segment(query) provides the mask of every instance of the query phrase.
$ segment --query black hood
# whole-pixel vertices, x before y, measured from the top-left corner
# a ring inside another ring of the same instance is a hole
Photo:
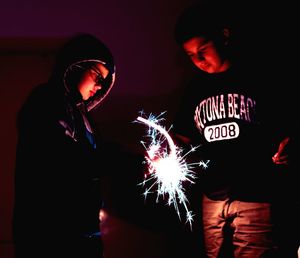
[[[98,106],[103,99],[107,96],[113,85],[115,80],[115,67],[113,57],[110,51],[107,46],[95,37],[91,35],[87,34],[79,34],[67,42],[59,52],[57,56],[56,64],[51,78],[53,82],[63,86],[66,95],[74,97],[79,95],[78,90],[67,80],[68,76],[74,69],[74,67],[88,63],[101,63],[109,70],[109,74],[105,80],[105,87],[103,87],[92,97],[86,101],[86,106],[88,111]]]

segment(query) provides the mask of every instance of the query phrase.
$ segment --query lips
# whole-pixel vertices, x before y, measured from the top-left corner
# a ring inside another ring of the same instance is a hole
[[[201,67],[201,69],[207,69],[209,65],[208,64],[207,62],[201,62],[200,64],[199,62],[199,67]]]
[[[198,64],[198,68],[206,72],[210,72],[212,68],[212,67],[209,63],[205,62],[200,63]]]

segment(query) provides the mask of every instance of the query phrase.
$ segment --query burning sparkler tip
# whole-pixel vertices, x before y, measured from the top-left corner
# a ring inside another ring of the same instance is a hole
[[[148,181],[155,181],[150,187],[146,189],[143,195],[146,198],[153,186],[157,186],[157,202],[160,197],[168,197],[167,203],[169,206],[173,205],[180,220],[181,220],[178,204],[182,204],[186,211],[186,220],[191,226],[194,216],[192,212],[188,210],[188,200],[184,191],[183,182],[187,181],[193,184],[196,177],[195,173],[192,169],[197,164],[205,168],[209,162],[187,163],[184,158],[191,152],[194,152],[199,146],[195,147],[191,146],[191,150],[184,155],[182,155],[183,150],[177,146],[176,146],[167,130],[158,123],[165,119],[161,116],[167,111],[162,112],[159,116],[155,116],[151,113],[147,119],[143,117],[144,113],[142,110],[136,121],[148,125],[148,136],[151,141],[148,147],[144,141],[140,141],[146,150],[147,154],[145,157],[145,162],[148,166],[149,172],[145,176],[143,183],[143,187]],[[163,147],[162,148],[163,144],[167,146]]]

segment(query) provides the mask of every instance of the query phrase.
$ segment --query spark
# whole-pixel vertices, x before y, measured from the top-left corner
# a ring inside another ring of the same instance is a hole
[[[149,193],[157,192],[157,202],[160,197],[167,198],[167,203],[169,206],[173,205],[180,220],[181,220],[179,206],[182,205],[186,213],[186,223],[190,223],[191,229],[194,215],[193,212],[189,210],[188,205],[189,202],[185,193],[183,182],[195,183],[196,176],[193,170],[197,165],[206,168],[209,161],[205,162],[201,161],[196,163],[186,163],[186,156],[195,151],[200,146],[192,147],[187,153],[183,155],[183,149],[177,146],[170,135],[169,131],[159,124],[163,120],[162,115],[166,112],[164,112],[157,116],[150,114],[148,118],[144,118],[142,115],[137,117],[136,122],[142,123],[148,126],[147,136],[150,138],[150,144],[146,146],[146,142],[140,141],[146,150],[147,155],[144,157],[148,166],[148,172],[145,176],[144,181],[140,184],[145,187],[148,182],[153,182],[150,186],[146,188],[143,194],[145,199]],[[155,188],[157,190],[150,191]]]

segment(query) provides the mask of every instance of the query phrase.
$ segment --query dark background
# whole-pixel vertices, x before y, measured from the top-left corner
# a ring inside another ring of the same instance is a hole
[[[17,112],[32,88],[48,79],[57,50],[67,38],[78,32],[87,32],[92,33],[107,44],[115,57],[116,69],[116,82],[110,94],[95,113],[98,125],[101,129],[104,137],[126,144],[140,146],[139,139],[134,133],[143,126],[131,123],[139,115],[139,111],[143,110],[147,113],[158,114],[163,111],[167,111],[165,117],[171,121],[176,105],[180,88],[184,79],[181,58],[178,48],[173,39],[173,28],[176,18],[183,9],[194,1],[184,0],[148,0],[144,1],[136,0],[87,0],[83,1],[75,0],[27,1],[13,0],[0,3],[0,76],[1,98],[0,104],[1,120],[0,197],[0,258],[13,258],[13,252],[11,240],[11,225],[13,202],[13,190],[15,151],[17,138],[15,121]],[[131,239],[136,235],[140,237],[139,228],[130,227],[133,232]]]
[[[17,112],[32,88],[48,79],[57,50],[67,38],[78,32],[89,32],[98,37],[109,46],[115,58],[116,68],[116,82],[110,94],[94,113],[97,123],[105,138],[134,148],[140,146],[140,133],[142,125],[132,123],[142,109],[147,113],[159,114],[165,110],[166,126],[170,126],[173,116],[176,111],[180,95],[189,76],[189,64],[180,51],[173,38],[173,30],[176,19],[186,6],[199,1],[185,0],[84,0],[54,0],[48,1],[32,0],[28,1],[13,0],[0,3],[0,81],[1,93],[0,110],[1,114],[0,171],[0,258],[13,258],[11,238],[11,223],[13,203],[13,190],[15,151],[17,138],[15,121]],[[285,66],[296,78],[294,60],[298,56],[293,49],[294,41],[298,30],[296,16],[289,15],[292,8],[287,1],[283,2],[278,1],[276,13],[272,13],[274,3],[264,6],[264,12],[266,25],[259,31],[264,38],[269,32],[272,44],[267,44],[268,55],[279,70]],[[163,257],[164,249],[174,247],[174,242],[168,240],[166,236],[152,232],[117,217],[109,221],[114,224],[110,241],[112,248],[107,257],[116,258],[122,252],[124,257]],[[279,85],[273,82],[261,86],[273,90],[284,91],[286,86],[292,86],[289,78],[288,85]],[[255,34],[254,27],[249,32],[253,33],[252,41],[259,50],[259,35]],[[258,55],[257,63],[263,64],[269,61],[264,55]],[[257,17],[254,13],[249,20],[250,24],[258,25]],[[252,10],[262,8],[260,4]],[[148,256],[144,253],[148,248]]]

